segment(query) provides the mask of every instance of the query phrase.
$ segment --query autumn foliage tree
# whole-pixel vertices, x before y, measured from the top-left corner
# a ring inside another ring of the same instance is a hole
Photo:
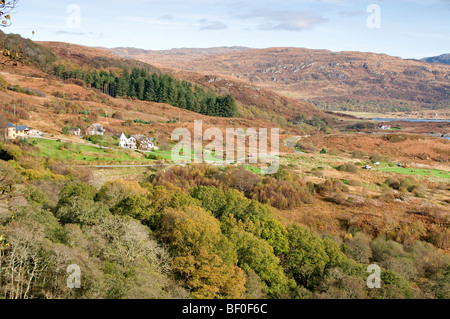
[[[192,296],[196,298],[221,299],[226,298],[241,298],[245,292],[245,274],[237,265],[237,256],[232,243],[222,234],[219,222],[212,215],[201,208],[193,206],[185,207],[177,209],[167,209],[162,221],[162,236],[169,245],[169,250],[173,258],[172,267],[178,279],[184,281],[187,288],[192,291]]]
[[[245,230],[244,224],[234,221],[232,218],[228,220],[231,224],[226,232],[227,236],[236,248],[238,259],[238,265],[249,274],[251,270],[258,276],[261,281],[264,293],[273,298],[288,298],[296,286],[295,282],[289,279],[284,272],[279,259],[274,254],[272,246],[266,241]]]

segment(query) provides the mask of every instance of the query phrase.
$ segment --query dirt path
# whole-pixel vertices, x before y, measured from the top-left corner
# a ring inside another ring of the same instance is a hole
[[[306,138],[310,136],[308,135],[304,135],[306,136],[294,136],[289,138],[284,141],[284,145],[292,149],[298,154],[303,154],[303,152],[299,151],[295,148],[296,143],[300,140]]]

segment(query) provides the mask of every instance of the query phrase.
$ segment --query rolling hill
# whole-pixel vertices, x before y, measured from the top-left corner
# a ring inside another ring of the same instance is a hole
[[[41,45],[50,50],[61,60],[65,63],[74,64],[85,68],[108,69],[119,72],[124,68],[138,67],[147,69],[151,72],[160,73],[165,72],[177,79],[200,85],[221,95],[231,94],[238,103],[239,112],[242,118],[255,119],[274,120],[278,123],[282,119],[293,120],[300,112],[309,116],[316,116],[324,118],[331,118],[331,116],[317,109],[311,104],[304,101],[290,98],[265,88],[261,88],[244,80],[237,79],[232,76],[217,75],[212,74],[206,75],[200,73],[169,69],[159,70],[157,60],[150,63],[124,57],[119,57],[104,49],[96,48],[90,48],[66,43],[48,42],[42,42]],[[243,50],[246,48],[235,47],[233,48],[217,48],[209,50],[181,49],[171,50],[171,54],[183,56],[191,54],[202,56],[211,52],[226,52]],[[129,52],[143,51],[136,49]]]
[[[156,64],[162,68],[175,69],[206,74],[222,74],[246,81],[259,87],[273,90],[288,97],[299,100],[307,100],[313,102],[322,109],[378,111],[405,111],[425,109],[441,109],[448,108],[450,104],[450,66],[439,64],[431,64],[423,61],[407,60],[382,54],[355,52],[333,52],[325,50],[314,50],[298,48],[277,48],[238,50],[232,52],[218,53],[214,50],[184,50],[181,58],[173,51],[150,51],[126,49],[111,49],[114,54]]]
[[[442,55],[433,57],[425,58],[422,61],[430,63],[438,63],[450,65],[450,54],[444,54]]]
[[[177,127],[192,127],[194,120],[203,120],[205,127],[212,126],[221,128],[234,127],[278,127],[282,129],[282,134],[298,134],[298,130],[293,124],[293,119],[301,113],[312,119],[326,119],[325,123],[336,121],[336,117],[316,109],[312,104],[288,98],[275,92],[261,88],[242,80],[227,76],[208,76],[191,72],[187,72],[162,70],[148,63],[119,57],[102,48],[91,48],[66,43],[48,42],[35,42],[9,34],[5,45],[12,49],[21,45],[29,63],[15,67],[7,66],[0,71],[0,116],[3,120],[25,125],[54,136],[62,136],[62,127],[85,127],[93,122],[101,123],[110,133],[117,135],[123,132],[130,134],[151,134],[155,136],[168,136]],[[126,69],[140,68],[157,75],[167,74],[179,81],[189,82],[200,87],[207,92],[223,96],[229,94],[236,99],[239,117],[227,118],[204,115],[168,104],[151,101],[140,101],[135,98],[115,98],[78,77],[57,76],[55,71],[59,65],[73,72],[80,70],[85,75],[94,70],[109,75],[111,71],[120,74]],[[311,132],[320,130],[318,126],[305,124],[303,128]],[[17,111],[14,118],[14,106]],[[6,36],[0,32],[0,37]]]

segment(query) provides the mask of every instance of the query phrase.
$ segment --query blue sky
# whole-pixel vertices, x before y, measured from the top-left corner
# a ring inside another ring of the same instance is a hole
[[[91,46],[108,47],[133,47],[155,50],[188,47],[242,46],[257,48],[278,47],[300,47],[338,51],[366,51],[389,54],[406,58],[419,58],[450,53],[450,0],[292,0],[276,1],[258,0],[111,0],[107,1],[67,0],[21,0],[12,14],[12,26],[1,30],[10,33],[18,33],[27,38],[32,38],[32,32],[36,31],[33,40],[42,41],[61,41]],[[366,12],[371,4],[377,5],[381,13],[372,20],[376,11]],[[376,23],[377,28],[368,28],[367,19]]]

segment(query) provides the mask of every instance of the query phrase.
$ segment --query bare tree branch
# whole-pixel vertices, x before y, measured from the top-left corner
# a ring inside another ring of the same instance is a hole
[[[7,27],[11,25],[11,18],[10,14],[11,12],[16,6],[19,0],[0,0],[0,26]]]

